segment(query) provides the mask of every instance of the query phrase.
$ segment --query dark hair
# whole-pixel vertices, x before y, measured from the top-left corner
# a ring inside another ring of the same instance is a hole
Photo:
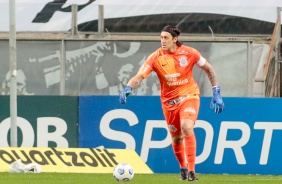
[[[176,26],[168,25],[166,26],[161,30],[169,33],[174,37],[178,37],[180,35],[180,31]],[[184,43],[178,41],[178,39],[176,43],[178,45],[176,46],[180,46]]]

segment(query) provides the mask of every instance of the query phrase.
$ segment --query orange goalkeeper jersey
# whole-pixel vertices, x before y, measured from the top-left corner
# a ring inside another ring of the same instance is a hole
[[[183,46],[178,47],[175,52],[171,53],[160,48],[151,54],[147,59],[138,72],[143,78],[147,78],[152,71],[155,71],[158,76],[160,82],[161,92],[161,99],[163,106],[168,109],[172,109],[176,108],[168,104],[168,100],[173,100],[186,95],[199,94],[199,90],[198,86],[193,77],[192,71],[195,64],[199,61],[201,56],[199,52],[195,49],[187,46],[181,45]]]

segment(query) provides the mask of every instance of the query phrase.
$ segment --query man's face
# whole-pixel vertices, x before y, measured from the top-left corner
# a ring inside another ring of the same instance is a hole
[[[120,70],[118,74],[118,77],[121,82],[124,86],[126,86],[130,78],[130,76],[133,71],[133,65],[129,64],[127,64],[123,66]]]
[[[161,46],[163,50],[170,51],[174,51],[176,47],[176,45],[177,37],[171,37],[173,36],[169,33],[164,31],[162,31],[160,36],[161,38]]]
[[[26,89],[26,77],[22,70],[17,70],[17,75],[16,79],[17,85],[17,90],[18,94],[22,94]],[[10,77],[8,72],[7,77],[8,75],[7,79],[8,83],[7,81],[7,87],[10,88]]]

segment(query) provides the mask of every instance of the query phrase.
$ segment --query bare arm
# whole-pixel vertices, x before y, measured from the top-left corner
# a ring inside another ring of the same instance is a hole
[[[218,86],[218,82],[217,81],[215,72],[212,66],[207,62],[201,67],[204,71],[205,71],[209,79],[212,86]]]
[[[138,74],[135,75],[135,76],[130,79],[127,85],[128,86],[132,87],[132,90],[137,89],[135,88],[139,88],[138,87],[142,81],[143,79],[143,77]]]

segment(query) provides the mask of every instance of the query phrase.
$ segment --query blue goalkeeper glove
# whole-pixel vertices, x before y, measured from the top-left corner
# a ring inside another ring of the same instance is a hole
[[[130,86],[126,86],[125,88],[120,94],[119,102],[122,104],[125,104],[126,102],[127,95],[128,97],[132,91],[132,88]]]
[[[213,92],[213,97],[210,104],[210,108],[213,109],[214,109],[215,113],[218,114],[224,110],[224,103],[220,94],[220,89],[222,89],[218,86],[215,86],[212,88]]]

